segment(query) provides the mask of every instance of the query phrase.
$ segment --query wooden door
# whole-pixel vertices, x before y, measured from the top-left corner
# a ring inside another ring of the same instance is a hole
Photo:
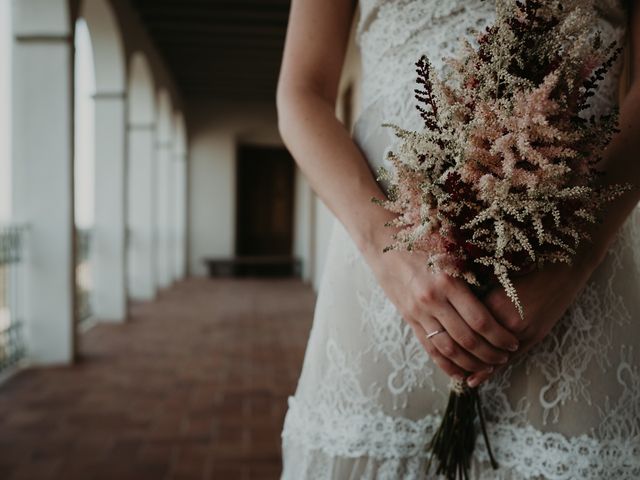
[[[294,161],[286,149],[282,148],[242,145],[238,148],[237,163],[237,175],[236,256],[292,256],[293,229]]]

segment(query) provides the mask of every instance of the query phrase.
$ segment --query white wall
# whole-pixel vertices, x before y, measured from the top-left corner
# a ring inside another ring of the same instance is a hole
[[[294,233],[293,252],[296,257],[304,260],[302,266],[302,278],[306,281],[311,281],[313,277],[315,269],[314,245],[315,243],[315,197],[309,185],[300,169],[296,165],[295,178],[295,193],[294,200],[295,204],[294,217]]]
[[[194,275],[206,275],[206,269],[202,259],[208,257],[230,257],[234,254],[235,234],[235,226],[236,144],[241,143],[248,143],[256,145],[282,145],[277,128],[275,105],[268,103],[224,104],[196,100],[189,105],[188,120],[190,135],[189,176],[189,257],[190,273]]]
[[[257,145],[283,145],[277,129],[277,115],[274,105],[239,105],[209,104],[197,102],[189,110],[190,147],[189,168],[189,261],[191,275],[207,275],[203,259],[207,257],[231,258],[234,254],[235,232],[236,145],[241,142]],[[303,278],[317,287],[324,262],[331,228],[334,217],[311,190],[300,170],[296,168],[294,204],[294,232],[293,253],[303,261]]]
[[[193,98],[188,105],[188,123],[190,134],[189,177],[189,257],[190,273],[196,275],[206,275],[206,269],[202,259],[208,257],[230,257],[234,254],[235,232],[235,177],[236,145],[243,142],[260,145],[283,145],[277,126],[277,113],[274,101],[261,103],[214,103]],[[303,260],[303,278],[312,282],[315,287],[319,284],[334,216],[314,194],[300,171],[296,168],[294,206],[294,233],[293,254]],[[339,103],[345,100],[343,93],[350,85],[353,91],[352,104],[352,123],[357,117],[360,104],[360,61],[353,28],[340,84],[337,112],[344,111]]]

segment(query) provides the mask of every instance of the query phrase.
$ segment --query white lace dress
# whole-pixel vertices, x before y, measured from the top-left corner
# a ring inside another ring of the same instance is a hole
[[[314,480],[433,479],[435,475],[425,473],[425,447],[439,422],[448,393],[448,379],[439,371],[386,296],[342,225],[335,221],[301,377],[295,395],[290,398],[283,431],[283,480]],[[481,390],[493,448],[501,467],[496,473],[488,466],[484,443],[479,439],[474,456],[473,479],[640,479],[640,320],[640,214],[632,214],[605,259],[566,316],[538,347],[516,364],[489,381]],[[360,0],[361,14],[357,35],[363,59],[363,111],[354,129],[354,138],[374,169],[383,162],[385,151],[393,147],[395,140],[380,124],[387,120],[412,129],[421,126],[412,97],[415,76],[413,63],[425,53],[440,70],[442,56],[453,55],[459,38],[494,21],[494,2],[478,0]],[[605,39],[622,39],[626,23],[625,11],[617,0],[583,0],[594,5],[599,14],[594,30],[601,30]],[[619,65],[611,72],[594,103],[594,111],[605,111],[615,103]]]

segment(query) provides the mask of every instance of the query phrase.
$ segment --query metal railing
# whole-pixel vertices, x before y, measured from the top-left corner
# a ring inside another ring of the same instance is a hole
[[[92,317],[91,298],[92,282],[90,260],[91,231],[88,229],[76,229],[76,253],[75,257],[76,261],[75,267],[76,289],[76,318],[79,324]]]
[[[22,226],[12,225],[0,226],[0,372],[15,364],[25,356],[25,346],[23,334],[23,311],[22,306],[23,284],[23,257],[24,259],[26,229]]]

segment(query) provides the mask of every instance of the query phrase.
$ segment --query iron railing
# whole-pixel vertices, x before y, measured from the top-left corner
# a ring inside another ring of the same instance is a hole
[[[25,356],[25,345],[23,333],[23,310],[22,306],[23,284],[23,257],[24,259],[26,229],[21,226],[7,225],[0,227],[0,372],[16,364]]]
[[[92,284],[90,260],[91,232],[89,229],[78,229],[76,231],[76,255],[75,274],[76,282],[76,319],[80,324],[92,316],[92,311],[90,298],[91,296]]]

